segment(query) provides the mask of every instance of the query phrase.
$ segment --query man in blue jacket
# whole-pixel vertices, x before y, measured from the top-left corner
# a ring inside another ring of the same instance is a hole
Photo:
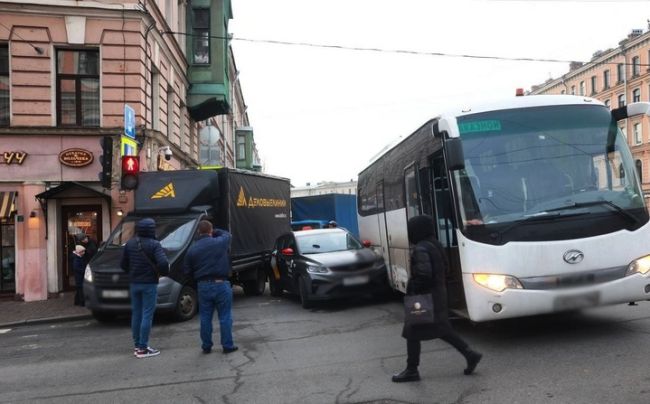
[[[212,337],[213,328],[212,323],[214,311],[216,306],[220,325],[220,341],[224,355],[235,351],[239,348],[234,345],[232,335],[232,288],[228,280],[231,270],[228,251],[230,246],[231,236],[228,232],[218,229],[213,232],[212,224],[206,220],[202,220],[198,227],[199,237],[190,248],[185,256],[184,267],[185,273],[193,278],[197,283],[199,301],[200,323],[200,335],[202,343],[202,349],[204,353],[211,353],[213,344]]]
[[[136,236],[129,240],[125,245],[121,261],[121,268],[130,275],[130,290],[132,313],[131,327],[135,347],[134,354],[137,358],[144,358],[158,355],[160,351],[148,346],[148,341],[152,324],[153,316],[156,306],[158,278],[169,273],[169,263],[160,242],[155,239],[155,233],[156,225],[154,219],[146,218],[136,222]]]

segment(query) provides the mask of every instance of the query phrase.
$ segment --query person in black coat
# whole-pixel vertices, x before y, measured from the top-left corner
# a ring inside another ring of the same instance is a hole
[[[420,380],[418,369],[421,349],[421,341],[439,338],[450,344],[464,356],[467,362],[464,374],[468,375],[472,373],[483,355],[470,349],[468,345],[452,328],[448,318],[448,313],[446,283],[446,274],[448,266],[448,261],[444,249],[435,237],[434,219],[430,216],[422,215],[409,219],[407,229],[410,242],[415,245],[411,254],[411,272],[406,292],[407,295],[414,295],[432,293],[434,308],[434,324],[410,325],[404,324],[402,335],[407,341],[407,366],[405,370],[391,378],[393,382],[407,382]]]
[[[77,245],[85,246],[85,250],[84,259],[86,264],[90,263],[89,262],[98,250],[97,243],[87,235],[83,232],[76,235]]]
[[[86,248],[80,245],[76,245],[75,249],[72,253],[72,267],[74,275],[75,281],[75,285],[76,291],[74,301],[74,305],[83,306],[85,305],[85,301],[83,293],[83,285],[85,269],[86,265],[85,256]]]

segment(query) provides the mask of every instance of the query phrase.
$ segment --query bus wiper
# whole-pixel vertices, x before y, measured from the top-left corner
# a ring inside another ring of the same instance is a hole
[[[528,215],[524,219],[520,219],[512,222],[511,224],[500,230],[494,233],[491,233],[490,236],[494,239],[499,238],[514,228],[524,224],[537,221],[552,220],[557,218],[561,218],[585,215],[589,212],[580,212],[568,213],[552,212],[548,210]]]
[[[630,220],[635,223],[639,222],[637,218],[619,206],[612,202],[607,200],[603,200],[599,200],[584,202],[573,202],[567,205],[561,206],[556,208],[548,209],[547,208],[546,212],[551,212],[563,210],[580,208],[594,206],[599,206],[603,205],[608,207],[622,216]]]

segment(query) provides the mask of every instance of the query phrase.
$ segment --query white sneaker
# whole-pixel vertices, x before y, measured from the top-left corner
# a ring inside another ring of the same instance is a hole
[[[134,355],[138,358],[145,358],[159,355],[160,351],[156,349],[149,347],[145,348],[147,349],[138,349]]]

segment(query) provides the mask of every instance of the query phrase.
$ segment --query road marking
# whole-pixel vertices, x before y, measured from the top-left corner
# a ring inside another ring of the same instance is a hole
[[[13,329],[0,329],[0,334],[4,334],[9,332]]]

